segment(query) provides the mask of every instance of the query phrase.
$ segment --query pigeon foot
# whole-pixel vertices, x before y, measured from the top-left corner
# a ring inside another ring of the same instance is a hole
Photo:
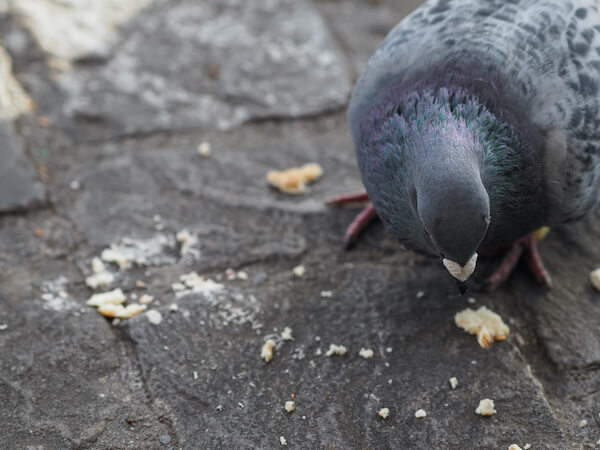
[[[330,205],[341,206],[347,204],[362,203],[369,202],[367,206],[357,215],[346,231],[344,238],[344,248],[346,249],[350,248],[364,230],[377,216],[373,206],[369,201],[368,195],[364,192],[359,193],[343,195],[338,196],[327,202]]]
[[[532,233],[514,242],[500,265],[493,274],[488,277],[484,282],[482,286],[483,290],[489,292],[493,291],[506,281],[516,266],[520,258],[524,252],[528,265],[529,269],[533,274],[539,284],[549,287],[552,287],[552,280],[545,268],[538,252],[536,234]]]

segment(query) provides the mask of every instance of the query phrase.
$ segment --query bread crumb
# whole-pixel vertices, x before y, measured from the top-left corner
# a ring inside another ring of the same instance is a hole
[[[280,436],[279,441],[280,439],[280,444],[283,446],[287,446],[287,442],[284,436]]]
[[[449,382],[451,386],[452,389],[455,389],[458,385],[458,379],[455,377],[451,377],[449,380]]]
[[[306,271],[304,265],[300,265],[295,267],[292,270],[295,276],[301,277],[305,275]]]
[[[520,447],[516,444],[511,444],[508,448],[508,450],[522,450],[521,447]]]
[[[181,245],[180,251],[182,256],[190,255],[195,258],[200,256],[199,250],[191,248],[198,243],[198,238],[196,234],[190,233],[187,228],[176,233],[176,239]]]
[[[176,292],[185,290],[186,288],[187,287],[183,284],[178,282],[174,283],[172,283],[171,286],[172,290]]]
[[[124,269],[128,268],[131,264],[130,260],[127,256],[116,250],[111,248],[107,248],[102,251],[101,255],[101,259],[106,262],[110,262],[115,263],[119,266],[120,269]]]
[[[506,339],[510,332],[509,327],[505,324],[500,316],[482,305],[479,309],[475,310],[468,308],[460,312],[455,315],[455,324],[471,334],[476,334],[479,345],[484,348],[490,347],[494,340],[498,341]]]
[[[100,287],[104,287],[108,286],[114,282],[114,275],[107,271],[103,271],[105,272],[95,273],[87,277],[86,277],[85,281],[86,285],[92,289],[96,289]]]
[[[371,349],[360,348],[359,355],[364,358],[367,359],[369,359],[373,357],[374,355],[374,351]]]
[[[74,180],[70,182],[69,186],[71,190],[76,191],[80,190],[81,188],[81,182],[77,180]]]
[[[528,450],[532,447],[531,444],[528,443],[524,445],[524,450]]]
[[[423,291],[418,291],[415,298],[420,299],[425,296],[425,292]]]
[[[240,280],[244,280],[242,281],[248,280],[248,274],[244,271],[238,271],[237,274],[237,278]]]
[[[271,361],[273,358],[273,350],[276,344],[274,340],[270,339],[266,341],[262,347],[261,352],[261,358],[262,358],[267,362]]]
[[[420,409],[415,412],[415,417],[418,418],[425,418],[427,415],[426,411],[422,409]]]
[[[148,319],[151,324],[156,325],[160,324],[162,321],[162,314],[158,311],[153,309],[146,312],[146,315]]]
[[[493,400],[489,399],[482,399],[479,404],[475,411],[476,414],[479,414],[483,416],[490,416],[497,413],[497,411],[493,408],[495,407],[494,402]]]
[[[293,401],[286,401],[285,404],[285,410],[289,413],[293,412],[295,409],[295,402]]]
[[[600,291],[600,268],[596,269],[590,273],[590,279],[592,284],[596,289]]]
[[[379,417],[386,419],[389,417],[390,412],[389,408],[381,408],[378,412]]]
[[[588,424],[587,420],[584,419],[580,421],[579,426],[581,428],[585,428]]]
[[[98,311],[104,316],[113,318],[124,319],[132,317],[146,310],[146,305],[136,304],[130,304],[125,307],[121,304],[113,304],[107,303],[99,306]]]
[[[205,141],[200,143],[197,149],[198,153],[203,157],[207,157],[210,156],[211,152],[211,147],[210,143]]]
[[[326,353],[327,356],[338,355],[345,355],[347,351],[346,347],[342,345],[339,346],[335,344],[330,344],[329,349]]]
[[[102,293],[94,294],[87,300],[86,304],[91,306],[95,306],[97,307],[108,304],[116,305],[125,302],[126,298],[121,289],[117,287],[117,289],[110,291]]]
[[[393,350],[392,347],[387,347],[386,350],[387,353],[392,353]]]
[[[170,312],[174,312],[178,311],[179,308],[177,304],[173,303],[169,305],[169,310]]]
[[[315,181],[323,175],[323,169],[319,164],[311,163],[300,167],[296,167],[281,171],[271,171],[267,173],[267,180],[270,185],[285,193],[292,194],[299,194],[306,191],[306,184]]]
[[[151,303],[154,299],[155,298],[151,295],[147,294],[144,294],[140,296],[139,301],[142,304],[147,304]]]
[[[292,329],[289,327],[285,327],[282,333],[281,334],[281,338],[286,341],[289,341],[294,339],[292,335]]]
[[[469,297],[467,300],[469,304],[474,304],[476,303],[476,299],[472,297]]]
[[[330,290],[322,290],[320,293],[320,297],[323,298],[330,298],[333,296],[333,292]]]
[[[8,328],[8,324],[0,324],[0,331],[3,331],[7,329]]]
[[[92,270],[94,274],[98,274],[106,271],[106,268],[104,264],[100,258],[96,257],[95,256],[92,260]]]

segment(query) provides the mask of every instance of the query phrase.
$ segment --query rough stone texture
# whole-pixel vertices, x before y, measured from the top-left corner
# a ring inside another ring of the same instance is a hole
[[[4,50],[0,49],[0,164],[0,212],[20,210],[43,202],[45,193],[44,188],[31,164],[25,156],[22,139],[17,133],[15,127],[15,121],[20,115],[30,112],[30,101],[12,74],[12,67],[11,58]]]
[[[324,113],[331,103],[317,107],[319,117],[243,124],[225,133],[214,120],[205,131],[177,131],[178,124],[167,124],[168,131],[116,138],[101,138],[124,131],[113,124],[132,111],[118,106],[92,127],[98,141],[79,143],[54,123],[40,127],[40,117],[20,117],[16,131],[36,164],[45,167],[51,207],[0,217],[0,424],[0,448],[281,448],[279,437],[284,436],[290,448],[506,448],[513,443],[538,449],[595,448],[600,435],[600,294],[591,287],[587,276],[600,260],[598,218],[553,233],[539,246],[556,285],[550,292],[538,287],[525,271],[518,271],[497,294],[469,294],[501,315],[511,327],[510,337],[486,350],[453,324],[454,313],[472,304],[457,295],[456,287],[440,263],[405,252],[376,223],[350,252],[341,251],[341,236],[356,210],[326,208],[323,201],[335,194],[361,188],[343,111]],[[303,16],[307,29],[323,29],[329,23],[353,65],[375,47],[394,18],[413,4],[356,2],[318,2],[326,23],[307,1],[277,9],[273,3],[210,4],[211,25],[252,23],[269,33],[289,27],[283,15],[275,26],[266,17],[255,23],[259,10],[288,12],[292,30]],[[160,311],[161,323],[151,323],[146,313],[115,325],[84,304],[92,293],[83,282],[91,272],[91,259],[113,244],[147,260],[127,268],[107,265],[130,302],[144,293],[155,296],[149,308]],[[0,22],[20,80],[43,110],[59,110],[77,99],[53,90],[49,75],[57,73],[14,17]],[[125,26],[123,38],[96,41],[117,43],[104,61],[76,63],[72,73],[104,74],[135,39],[143,48],[139,62],[177,52],[180,42],[163,30],[146,47],[134,35],[146,25],[171,19],[179,7],[195,12],[188,2],[164,12],[162,2],[140,10]],[[326,174],[302,196],[286,196],[266,186],[265,172],[311,162],[320,162]],[[194,270],[221,285],[195,293],[176,293],[171,285]],[[498,413],[486,419],[473,413],[481,398],[494,398]],[[277,341],[274,359],[267,364],[260,357],[261,347],[268,337]],[[330,343],[347,346],[348,355],[325,357]],[[175,237],[185,227],[198,241],[185,247]],[[482,259],[476,276],[483,277],[498,261]],[[197,146],[204,141],[211,143],[210,157],[199,156]],[[303,103],[317,105],[319,91],[307,91]],[[237,97],[219,97],[227,109],[240,106]],[[227,279],[227,268],[245,272],[248,278]],[[375,350],[372,360],[358,356],[361,346]],[[110,98],[115,79],[97,87]],[[281,341],[280,332],[291,326],[294,341]],[[174,71],[168,79],[183,83],[189,74]],[[284,404],[294,394],[295,412],[285,413]],[[245,80],[232,68],[229,84]],[[307,269],[301,278],[291,272],[300,263]],[[247,11],[243,21],[232,20],[233,11]],[[389,407],[391,416],[383,421],[376,412]],[[340,27],[344,16],[349,20],[354,34]],[[454,375],[460,383],[453,391],[447,380]],[[416,420],[414,412],[423,408],[428,417]],[[348,70],[340,60],[333,65],[345,74]],[[207,44],[210,49],[218,44],[218,35]],[[302,85],[289,95],[304,93]],[[286,69],[273,64],[268,71]]]
[[[48,55],[67,61],[73,61],[91,59],[107,59],[110,55],[111,47],[118,42],[116,30],[119,26],[124,24],[139,11],[152,2],[152,0],[102,0],[90,2],[86,0],[8,0],[11,9],[35,36],[40,46]]]
[[[308,0],[241,1],[237,0],[185,1],[175,3],[158,0],[123,24],[123,18],[145,2],[136,1],[119,14],[99,14],[110,10],[112,1],[104,0],[94,12],[100,23],[86,19],[67,29],[67,39],[46,39],[47,35],[61,35],[64,23],[73,23],[73,19],[92,17],[81,2],[70,2],[58,8],[54,1],[29,2],[30,7],[17,7],[18,14],[25,17],[26,26],[33,27],[40,46],[50,54],[90,60],[98,53],[105,53],[107,43],[117,40],[106,31],[121,21],[121,39],[106,64],[87,64],[63,68],[54,75],[66,98],[65,105],[52,105],[55,117],[65,114],[70,126],[72,119],[107,123],[111,134],[145,132],[155,130],[207,127],[230,128],[252,118],[287,116],[296,117],[342,107],[350,92],[350,80],[339,49],[318,13]],[[52,8],[54,20],[47,20],[44,10]],[[89,40],[79,40],[77,36],[90,34]],[[72,131],[83,132],[76,125]],[[84,137],[93,132],[87,129]],[[46,6],[38,10],[38,3]]]
[[[0,121],[0,213],[21,210],[40,204],[44,201],[44,188],[31,164],[25,156],[21,139],[16,133],[13,123]]]

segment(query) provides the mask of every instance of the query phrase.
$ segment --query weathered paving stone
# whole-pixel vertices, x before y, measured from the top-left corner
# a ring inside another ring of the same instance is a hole
[[[339,49],[312,3],[307,0],[280,0],[241,2],[237,0],[196,2],[186,1],[175,3],[158,0],[130,17],[127,23],[121,23],[121,42],[113,48],[107,64],[68,65],[55,76],[65,95],[65,105],[55,105],[55,115],[66,113],[67,120],[78,119],[106,124],[109,134],[131,133],[155,130],[206,127],[230,128],[252,118],[271,117],[296,117],[338,108],[345,104],[350,90],[350,81]],[[89,57],[103,49],[116,38],[105,36],[107,29],[118,20],[110,14],[94,18],[110,22],[92,26],[93,43],[78,43],[76,37],[87,31],[88,21],[81,21],[71,33],[68,47],[59,39],[43,40],[48,33],[61,34],[61,25],[80,15],[83,2],[73,2],[60,7],[52,6],[56,20],[37,20],[43,15],[32,7],[18,8],[40,41],[40,45],[51,54],[86,59],[85,46],[89,46]],[[72,130],[90,137],[75,125]],[[40,2],[47,7],[55,2]],[[99,10],[111,10],[107,5]]]
[[[16,129],[15,122],[19,115],[29,113],[31,106],[30,101],[12,74],[12,67],[10,58],[4,50],[0,47],[0,185],[0,213],[9,211],[22,210],[39,204],[44,201],[45,193],[44,186],[40,181],[32,165],[25,156],[23,142]]]
[[[84,20],[59,43],[52,35],[53,25],[31,9],[52,4],[42,0],[10,5],[31,36],[12,21],[6,45],[15,56],[20,79],[43,110],[63,113],[60,97],[39,95],[49,84],[41,64],[62,84],[76,81],[83,108],[74,125],[81,137],[99,137],[133,131],[196,126],[206,130],[172,132],[75,144],[52,126],[44,128],[29,118],[18,122],[31,156],[48,170],[52,208],[0,218],[0,400],[0,448],[281,448],[280,435],[295,448],[507,448],[511,443],[543,449],[594,448],[599,438],[600,384],[598,325],[600,295],[589,284],[588,273],[600,263],[597,219],[552,233],[539,247],[556,285],[550,292],[538,287],[526,272],[520,270],[495,294],[471,293],[477,303],[499,312],[512,328],[509,338],[486,351],[453,324],[454,313],[472,304],[457,296],[455,285],[439,262],[405,252],[375,223],[349,253],[341,250],[341,235],[356,211],[324,207],[324,200],[338,193],[361,189],[343,112],[295,121],[260,121],[220,132],[221,119],[239,108],[247,110],[242,119],[293,114],[276,109],[301,104],[303,113],[323,111],[336,103],[321,94],[332,85],[328,78],[309,89],[301,83],[316,82],[293,60],[305,45],[333,51],[335,70],[347,74],[326,23],[335,31],[356,72],[401,14],[414,6],[412,2],[318,2],[325,24],[309,2],[207,2],[200,7],[190,2],[94,2],[93,13],[112,7],[104,23],[92,24]],[[84,304],[92,291],[83,284],[94,256],[125,238],[148,262],[120,270],[115,263],[107,266],[131,301],[145,292],[155,297],[149,308],[160,311],[161,323],[151,323],[146,313],[115,326]],[[326,174],[302,196],[286,196],[266,186],[266,171],[319,161]],[[149,73],[191,94],[192,106],[167,104],[172,123],[155,114],[174,93],[155,89],[156,98],[144,94]],[[224,286],[216,292],[177,296],[170,285],[193,270]],[[53,2],[58,23],[71,25],[72,17],[84,17],[85,1]],[[266,41],[277,34],[274,46],[285,49],[281,64],[265,60],[245,67],[241,56],[271,54]],[[145,88],[126,96],[120,91],[124,66],[136,69],[133,79]],[[175,241],[175,233],[186,228],[198,238],[189,258]],[[480,399],[494,398],[498,414],[486,419],[473,413]],[[260,348],[268,336],[278,341],[273,362],[261,361]],[[165,55],[190,55],[191,42],[200,49],[189,63],[164,64]],[[260,103],[269,92],[285,92],[293,101],[272,106]],[[255,29],[256,41],[234,42],[228,32]],[[208,94],[213,104],[192,120],[193,102]],[[249,94],[243,84],[261,75],[268,90]],[[331,343],[348,346],[348,355],[329,357],[324,355]],[[227,267],[245,271],[248,279],[227,280]],[[495,260],[481,258],[477,278],[493,268]],[[211,143],[211,156],[201,158],[196,149],[203,140]],[[294,340],[281,342],[279,336],[284,326],[292,327]],[[294,393],[297,409],[289,415],[282,406]],[[358,356],[361,346],[375,350],[372,360]],[[376,411],[388,406],[391,416],[383,421]],[[307,269],[301,278],[291,272],[300,263]],[[30,48],[32,35],[47,57]],[[453,391],[447,381],[454,375],[460,383]],[[416,409],[425,409],[427,418],[415,419]],[[348,75],[334,86],[341,92]],[[300,18],[311,26],[299,31]]]
[[[317,0],[317,4],[331,25],[335,35],[339,38],[348,54],[348,60],[351,61],[355,78],[361,73],[371,55],[372,55],[388,33],[399,21],[403,17],[423,3],[422,0],[383,1],[375,0],[345,0],[342,8],[340,2],[329,0]]]
[[[2,270],[0,277],[0,419],[4,429],[0,436],[0,448],[46,448],[50,449],[83,448],[158,448],[160,434],[169,434],[168,426],[160,421],[143,388],[143,380],[134,359],[130,356],[126,341],[119,339],[106,321],[83,304],[81,284],[77,282],[78,273],[69,266],[55,261],[53,265],[43,262],[16,265]],[[48,300],[41,298],[44,293],[54,297]],[[67,294],[60,295],[59,290]]]
[[[180,306],[175,313],[161,307],[163,322],[154,326],[143,315],[128,322],[124,327],[135,343],[152,397],[163,402],[174,415],[174,424],[182,447],[276,448],[281,435],[293,446],[301,448],[458,448],[468,440],[473,448],[507,448],[512,442],[533,443],[538,448],[559,448],[564,438],[539,382],[534,378],[522,354],[508,341],[485,351],[452,323],[453,313],[467,305],[466,299],[457,297],[452,286],[430,289],[419,303],[414,301],[419,286],[432,285],[440,274],[430,265],[425,266],[418,281],[408,271],[376,263],[336,266],[330,262],[321,265],[312,260],[306,263],[307,273],[300,281],[289,271],[276,271],[260,289],[247,287],[240,281],[225,282],[224,292],[211,296],[192,295],[178,300],[170,298]],[[473,413],[481,398],[494,398],[498,414],[487,419]],[[263,341],[271,335],[279,342],[272,362],[266,363],[259,357]],[[331,342],[348,347],[348,355],[327,357],[325,353]],[[282,341],[277,336],[286,325],[293,329],[294,341]],[[374,358],[366,360],[357,355],[361,346],[375,350]],[[289,415],[282,406],[294,394],[297,409]],[[377,410],[388,406],[392,414],[386,421],[377,417]],[[319,295],[319,287],[332,287],[333,297],[324,299]],[[428,417],[419,421],[413,415],[420,407],[427,411]],[[460,380],[458,389],[452,390],[447,380],[454,375]]]
[[[99,59],[106,59],[110,57],[112,47],[118,43],[118,35],[115,31],[120,26],[125,24],[139,11],[150,4],[153,0],[103,0],[91,2],[84,0],[20,0],[16,1],[3,0],[9,4],[10,9],[27,27],[36,38],[37,42],[44,51],[52,57],[66,62],[82,60]]]

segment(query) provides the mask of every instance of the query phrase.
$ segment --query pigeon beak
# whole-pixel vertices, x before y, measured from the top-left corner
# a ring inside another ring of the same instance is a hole
[[[475,269],[478,255],[477,253],[474,253],[464,266],[445,258],[442,260],[443,264],[453,277],[460,282],[463,283],[471,276]]]

